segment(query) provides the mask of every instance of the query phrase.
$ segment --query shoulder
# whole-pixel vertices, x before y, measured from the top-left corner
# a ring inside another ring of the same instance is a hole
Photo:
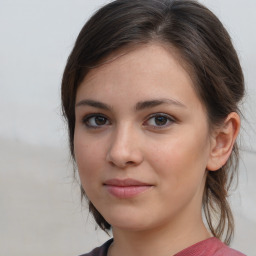
[[[214,237],[207,239],[197,243],[185,249],[179,253],[174,255],[177,256],[187,256],[191,255],[204,256],[245,256],[245,254],[243,254],[233,249],[232,249],[223,243],[218,239]]]
[[[216,247],[216,252],[212,255],[217,256],[246,256],[246,255],[240,252],[229,247],[225,244],[220,241],[220,240],[216,238],[212,238],[213,243],[215,243]]]
[[[108,249],[110,245],[113,241],[113,239],[111,239],[109,240],[99,247],[97,247],[90,252],[85,254],[79,256],[107,256]]]
[[[244,256],[246,255],[242,253],[229,247],[218,239],[216,238],[212,238],[207,241],[211,242],[209,244],[210,247],[214,249],[214,253],[211,255],[216,256]]]
[[[215,256],[246,256],[246,255],[240,252],[229,247],[224,244],[223,243],[223,247],[218,250],[214,255]]]

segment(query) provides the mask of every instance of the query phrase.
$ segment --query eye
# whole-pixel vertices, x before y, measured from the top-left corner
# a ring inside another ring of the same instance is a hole
[[[99,128],[110,124],[110,122],[107,117],[106,117],[102,115],[97,114],[94,114],[87,116],[83,119],[83,123],[89,128]]]
[[[144,125],[149,126],[156,128],[162,128],[167,127],[176,121],[175,120],[175,119],[170,116],[166,114],[160,113],[156,113],[158,114],[151,115],[144,123]]]

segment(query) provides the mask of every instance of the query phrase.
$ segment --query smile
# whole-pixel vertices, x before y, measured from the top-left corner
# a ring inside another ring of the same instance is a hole
[[[118,198],[122,198],[122,199],[135,197],[136,196],[144,192],[153,187],[152,185],[135,180],[131,179],[120,180],[118,179],[112,179],[105,182],[104,185],[109,193],[114,196]]]

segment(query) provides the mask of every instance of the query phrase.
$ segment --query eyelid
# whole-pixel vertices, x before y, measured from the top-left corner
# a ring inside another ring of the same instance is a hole
[[[155,129],[163,129],[168,127],[174,123],[178,122],[177,121],[176,118],[175,118],[172,116],[168,114],[160,112],[156,113],[155,113],[148,116],[143,123],[143,125],[146,126],[151,127]],[[156,126],[150,125],[144,125],[147,122],[152,118],[157,117],[159,117],[157,116],[165,117],[170,121],[168,122],[172,122],[171,123],[163,125],[164,126],[160,126],[154,125]]]
[[[156,112],[158,113],[154,113],[147,116],[143,122],[142,125],[146,127],[150,127],[154,129],[163,129],[168,127],[174,123],[177,123],[178,121],[176,118],[169,114],[168,114],[161,112]],[[86,128],[93,129],[99,129],[107,126],[112,124],[110,118],[104,114],[100,113],[91,113],[86,115],[81,119],[82,124],[86,126]],[[167,124],[161,125],[153,125],[147,124],[151,118],[164,117],[168,120]],[[102,125],[91,125],[88,123],[89,119],[94,117],[102,117],[106,119],[106,123]]]
[[[172,115],[162,112],[157,112],[152,114],[151,114],[145,119],[150,119],[150,118],[158,116],[162,116],[166,117],[171,120],[175,121],[176,120]]]
[[[105,125],[110,125],[111,123],[109,118],[105,115],[101,113],[93,113],[85,115],[82,119],[82,123],[88,128],[91,129],[97,129],[107,126]],[[91,118],[93,118],[94,117],[102,117],[108,120],[106,121],[109,123],[102,125],[97,125],[99,126],[95,125],[96,126],[88,124],[88,120]]]

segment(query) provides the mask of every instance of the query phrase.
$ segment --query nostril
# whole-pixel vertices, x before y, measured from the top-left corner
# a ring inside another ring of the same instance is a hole
[[[126,165],[133,165],[135,163],[133,161],[130,161],[126,162]]]
[[[134,166],[139,165],[143,160],[142,152],[139,150],[132,148],[128,145],[129,146],[122,146],[122,148],[119,147],[118,148],[117,145],[110,147],[108,151],[106,153],[106,159],[112,166],[116,166],[122,168]]]

